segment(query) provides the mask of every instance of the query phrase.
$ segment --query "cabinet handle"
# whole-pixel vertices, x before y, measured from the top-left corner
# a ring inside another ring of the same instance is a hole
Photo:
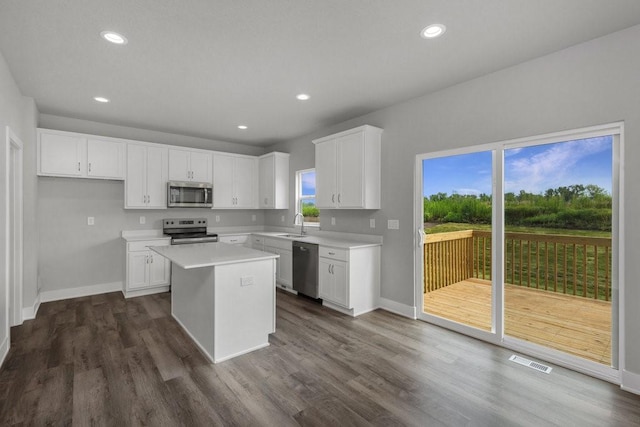
[[[150,255],[150,263],[153,263],[154,261],[153,255]]]
[[[331,264],[331,274],[334,274],[334,266],[335,265]]]
[[[146,254],[145,259],[146,264],[149,264],[149,256],[147,255]]]
[[[78,162],[78,171],[82,170],[81,169],[81,164],[82,163]]]
[[[91,163],[89,163],[88,166],[88,172],[91,172]]]
[[[268,204],[268,198],[265,197],[264,200],[265,205]]]
[[[340,194],[338,194],[338,203],[341,203],[340,196]]]
[[[147,203],[150,203],[150,195],[148,195],[147,198]]]
[[[328,267],[328,272],[331,273],[331,264],[329,264]]]
[[[335,203],[335,194],[332,194],[332,203]]]

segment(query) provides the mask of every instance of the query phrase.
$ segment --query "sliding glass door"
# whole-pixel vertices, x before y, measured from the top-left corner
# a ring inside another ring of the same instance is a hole
[[[593,371],[617,368],[619,308],[618,270],[620,175],[621,125],[613,125],[521,140],[484,145],[477,148],[425,154],[416,158],[416,225],[418,229],[416,251],[416,294],[420,307],[419,318],[477,337]]]

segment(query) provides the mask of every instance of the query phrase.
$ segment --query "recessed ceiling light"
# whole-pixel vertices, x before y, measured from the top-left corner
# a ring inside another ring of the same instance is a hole
[[[94,97],[94,100],[101,103],[106,103],[110,102],[110,100],[104,97],[96,96],[98,97]]]
[[[104,31],[100,33],[100,34],[104,39],[112,43],[120,45],[124,45],[128,43],[128,41],[123,35],[110,31]]]
[[[446,31],[446,27],[444,25],[440,24],[433,24],[424,28],[420,33],[421,37],[426,39],[435,38],[440,36]]]
[[[237,125],[238,129],[244,130],[248,129],[248,126],[244,125],[238,125],[238,127]]]
[[[307,94],[302,93],[300,94],[299,94],[295,97],[299,100],[303,100],[302,101],[310,99],[310,96]]]

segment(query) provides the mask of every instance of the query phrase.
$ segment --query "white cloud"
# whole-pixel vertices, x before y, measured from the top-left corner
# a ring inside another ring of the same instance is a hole
[[[551,145],[546,149],[535,154],[527,156],[527,149],[514,149],[518,152],[507,151],[505,169],[505,192],[518,192],[522,190],[533,193],[539,193],[549,188],[554,188],[560,185],[575,184],[576,182],[567,182],[573,173],[572,168],[580,161],[586,157],[607,150],[610,146],[609,138],[590,138],[581,140],[565,142]],[[521,155],[515,157],[516,153]]]

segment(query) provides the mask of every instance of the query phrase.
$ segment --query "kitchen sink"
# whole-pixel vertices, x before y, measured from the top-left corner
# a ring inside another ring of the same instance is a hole
[[[281,237],[296,238],[304,238],[309,237],[308,235],[296,234],[284,234],[280,235],[277,236]]]

